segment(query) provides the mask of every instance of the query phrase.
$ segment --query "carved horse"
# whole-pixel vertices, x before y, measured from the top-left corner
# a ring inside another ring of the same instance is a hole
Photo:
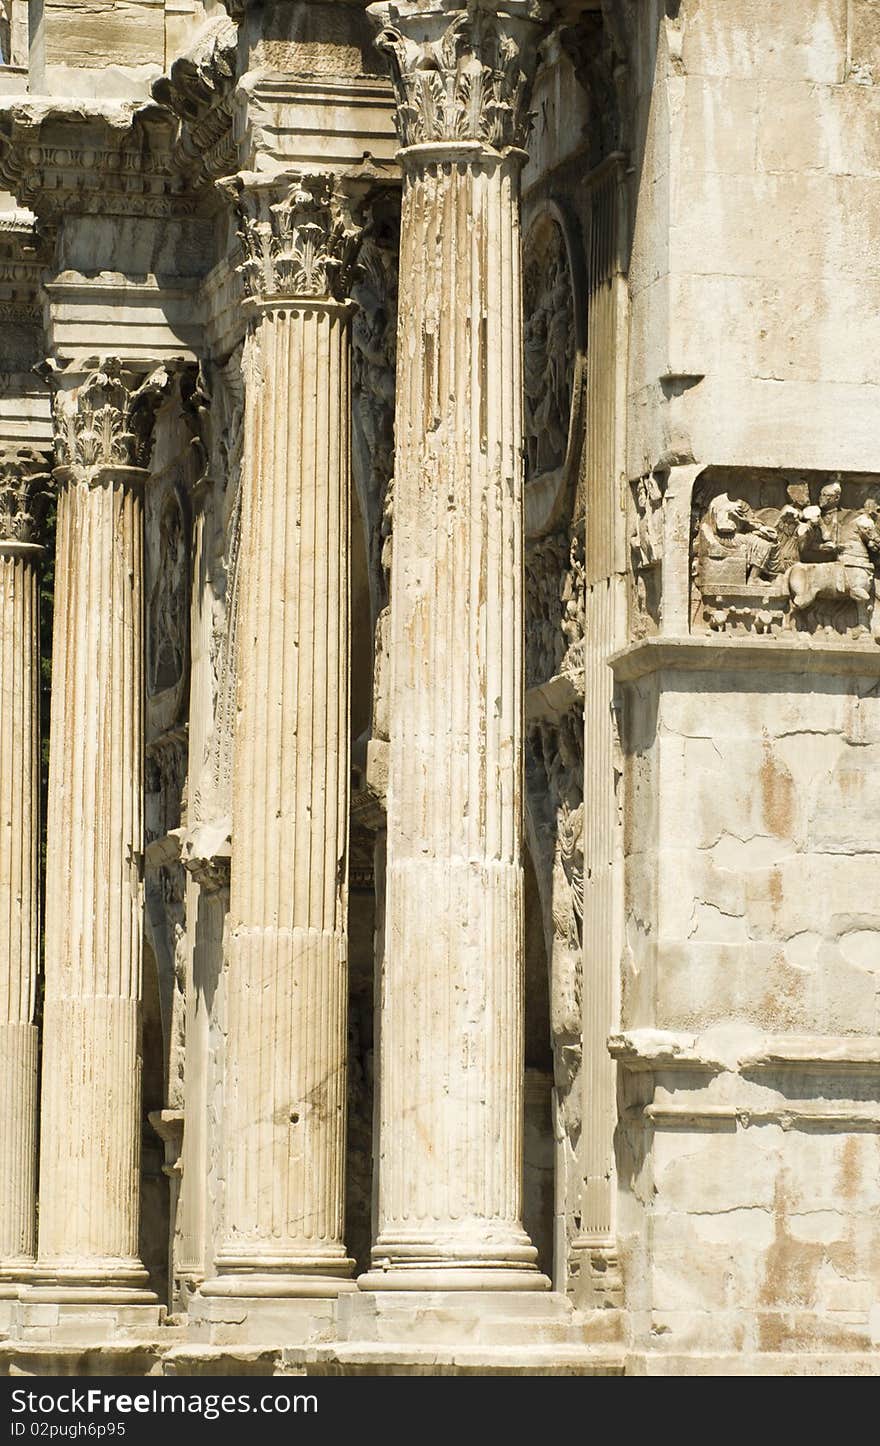
[[[791,604],[788,625],[794,626],[821,600],[842,604],[850,600],[856,604],[859,626],[870,631],[874,587],[873,570],[838,561],[794,563],[787,572],[786,578]]]

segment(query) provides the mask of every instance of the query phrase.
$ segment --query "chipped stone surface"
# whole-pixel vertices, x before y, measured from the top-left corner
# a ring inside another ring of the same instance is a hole
[[[874,0],[544,0],[46,1],[40,12],[7,0],[0,8],[0,1083],[0,1371],[81,1375],[878,1374],[880,1334],[880,473],[877,460],[880,329],[880,27]],[[48,795],[43,880],[39,788]]]

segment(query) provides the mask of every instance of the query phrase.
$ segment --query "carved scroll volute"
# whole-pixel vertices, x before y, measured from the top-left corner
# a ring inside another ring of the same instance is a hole
[[[350,214],[347,202],[331,173],[302,173],[275,178],[269,183],[254,176],[238,175],[224,182],[222,187],[235,202],[243,259],[239,268],[248,298],[255,303],[272,303],[296,299],[345,302],[349,296],[360,233]]]
[[[549,7],[540,0],[517,0],[485,10],[475,5],[391,3],[370,4],[368,12],[379,27],[376,45],[388,58],[397,100],[397,127],[403,147],[448,143],[475,143],[498,152],[525,148],[531,131],[530,97],[537,64],[537,48]]]

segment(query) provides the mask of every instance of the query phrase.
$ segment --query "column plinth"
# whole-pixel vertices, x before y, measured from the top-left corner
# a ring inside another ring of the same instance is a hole
[[[352,244],[330,176],[301,175],[288,184],[248,190],[239,198],[252,322],[244,359],[245,389],[242,556],[238,647],[238,706],[234,758],[226,1074],[227,1197],[224,1236],[216,1262],[217,1277],[202,1285],[203,1296],[331,1297],[352,1286],[353,1263],[343,1246],[347,1047],[347,913],[349,770],[349,630],[350,306],[345,298],[345,262]]]
[[[362,1289],[529,1290],[548,1288],[522,1223],[523,1109],[523,517],[522,290],[520,248],[520,178],[527,132],[527,93],[539,28],[520,16],[476,14],[451,7],[372,6],[374,16],[394,22],[379,35],[397,88],[403,186],[391,634],[391,731],[388,811],[386,953],[381,985],[378,1234]]]
[[[35,541],[50,482],[43,457],[21,450],[0,455],[0,775],[4,780],[0,805],[0,1082],[5,1102],[0,1118],[0,1294],[16,1293],[15,1285],[29,1280],[34,1266],[38,1032],[34,1020],[39,951],[39,784],[40,773],[39,564],[44,549]]]
[[[141,1009],[143,817],[143,504],[156,382],[137,389],[113,361],[84,380],[59,375],[55,400],[58,510],[46,879],[46,925],[41,1126],[39,1254],[30,1299],[148,1303],[154,1300],[138,1252],[141,1116]]]

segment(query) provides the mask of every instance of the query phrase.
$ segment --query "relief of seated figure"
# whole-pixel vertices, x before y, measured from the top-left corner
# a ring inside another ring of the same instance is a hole
[[[763,523],[745,499],[731,498],[727,492],[722,492],[712,499],[699,529],[699,552],[707,574],[716,583],[747,583],[754,577],[768,579],[778,572],[777,556],[778,530]]]

